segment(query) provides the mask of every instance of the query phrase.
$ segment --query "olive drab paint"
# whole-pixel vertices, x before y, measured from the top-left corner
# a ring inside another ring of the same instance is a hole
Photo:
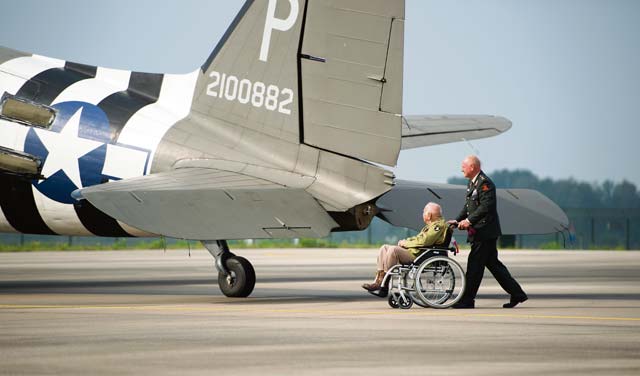
[[[286,19],[280,19],[275,17],[276,8],[278,0],[269,0],[266,16],[259,59],[260,60],[267,63],[272,32],[273,30],[286,31],[292,28],[296,21],[298,16],[299,7],[298,0],[288,0],[290,7],[290,12]]]

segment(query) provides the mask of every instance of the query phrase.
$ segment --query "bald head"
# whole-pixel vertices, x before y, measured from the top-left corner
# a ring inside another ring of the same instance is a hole
[[[442,209],[440,205],[436,203],[430,202],[424,207],[423,214],[423,219],[425,223],[431,222],[436,220],[442,218]]]
[[[481,169],[481,163],[478,157],[474,155],[468,155],[462,162],[462,167],[461,167],[463,174],[466,178],[471,179],[475,177],[479,173]]]

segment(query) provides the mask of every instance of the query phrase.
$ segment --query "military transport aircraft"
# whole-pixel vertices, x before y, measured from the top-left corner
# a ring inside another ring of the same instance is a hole
[[[420,228],[422,204],[431,200],[456,210],[462,205],[466,187],[396,180],[388,166],[395,166],[400,150],[495,135],[512,127],[507,119],[491,116],[402,116],[404,0],[247,0],[222,38],[202,66],[187,74],[157,74],[108,69],[0,48],[0,231],[36,234],[85,235],[124,237],[161,235],[202,241],[215,259],[220,287],[226,296],[245,297],[252,293],[256,275],[249,261],[230,252],[226,239],[322,237],[333,231],[365,230],[375,215],[397,226]],[[538,192],[527,190],[499,190],[499,208],[505,234],[548,233],[566,229],[567,217],[555,204]]]

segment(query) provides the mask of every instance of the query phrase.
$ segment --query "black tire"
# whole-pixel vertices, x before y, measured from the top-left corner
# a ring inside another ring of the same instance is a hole
[[[231,256],[226,261],[226,266],[230,273],[228,276],[221,273],[218,274],[218,284],[223,294],[228,297],[248,297],[252,292],[254,288],[256,279],[254,268],[248,260],[239,256]]]
[[[402,298],[404,297],[398,293],[394,293],[390,295],[388,299],[388,303],[391,308],[398,309],[398,308],[403,309],[410,309],[412,306],[414,301],[413,300],[409,294],[405,295],[406,298]]]
[[[413,305],[413,300],[409,294],[406,294],[404,299],[402,296],[399,296],[399,301],[398,301],[400,309],[410,309]]]
[[[388,303],[391,308],[398,309],[400,306],[398,302],[399,298],[396,293],[391,293],[393,294],[390,294],[388,299]]]

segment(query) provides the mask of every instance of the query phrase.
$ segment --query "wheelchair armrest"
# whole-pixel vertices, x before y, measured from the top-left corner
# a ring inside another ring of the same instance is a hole
[[[455,247],[451,246],[452,247],[446,247],[448,246],[440,245],[442,246],[438,246],[420,247],[418,248],[421,252],[425,252],[431,250],[444,250],[452,252],[455,252]]]
[[[424,247],[418,248],[421,252],[417,258],[413,262],[413,264],[418,264],[427,259],[431,257],[438,256],[447,256],[449,251],[455,253],[455,247],[435,246],[431,246],[429,247]]]

